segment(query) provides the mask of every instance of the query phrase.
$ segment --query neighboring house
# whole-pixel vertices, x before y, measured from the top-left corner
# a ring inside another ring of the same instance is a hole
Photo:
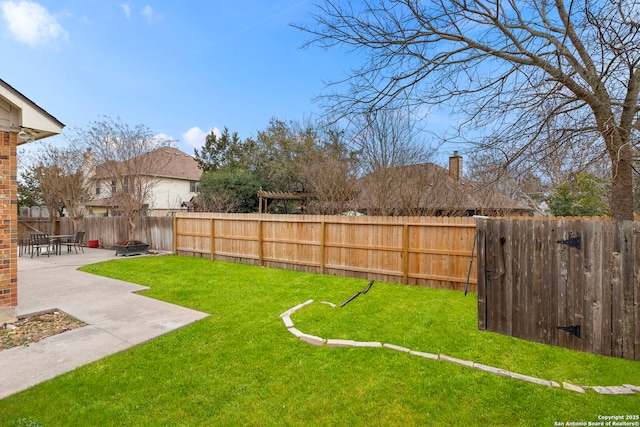
[[[61,133],[64,125],[54,117],[7,83],[0,79],[0,216],[3,222],[0,232],[0,326],[6,322],[14,322],[16,317],[15,308],[18,304],[18,267],[17,262],[18,224],[17,201],[17,146],[32,141],[41,139]]]
[[[163,147],[141,156],[150,158],[146,163],[150,167],[144,171],[148,177],[157,181],[152,188],[152,195],[146,202],[146,211],[148,215],[161,216],[168,215],[185,209],[182,205],[190,200],[197,194],[199,181],[202,174],[195,159],[191,156],[175,148],[169,147]],[[120,211],[112,196],[116,189],[116,184],[112,177],[106,176],[101,165],[96,165],[90,151],[85,156],[85,171],[88,175],[94,199],[86,203],[88,216],[114,216],[119,215]]]
[[[432,163],[419,164],[382,170],[364,177],[360,180],[357,191],[358,195],[354,201],[354,210],[372,215],[406,215],[457,216],[487,215],[492,216],[516,215],[530,215],[530,207],[461,176],[462,166],[462,157],[455,154],[449,158],[449,170]]]

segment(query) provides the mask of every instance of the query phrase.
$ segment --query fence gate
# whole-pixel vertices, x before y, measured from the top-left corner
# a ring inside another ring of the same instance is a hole
[[[610,356],[640,360],[640,222],[570,219],[486,219],[478,221],[478,328],[533,341]]]

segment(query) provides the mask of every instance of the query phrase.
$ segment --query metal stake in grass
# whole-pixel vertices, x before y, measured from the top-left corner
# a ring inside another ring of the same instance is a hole
[[[366,288],[362,291],[360,291],[356,293],[348,299],[341,304],[340,307],[343,307],[361,294],[364,294],[368,292],[372,286],[374,282],[374,280],[371,280]]]
[[[366,289],[363,290],[362,293],[365,294],[370,290],[374,282],[374,280],[371,280],[366,288]]]
[[[474,236],[471,254],[466,283],[464,295],[466,296],[468,292],[470,278],[472,265],[476,244],[478,232],[478,226],[476,221],[476,227],[474,232]],[[489,219],[489,217],[487,216],[474,215],[473,218],[480,219]]]

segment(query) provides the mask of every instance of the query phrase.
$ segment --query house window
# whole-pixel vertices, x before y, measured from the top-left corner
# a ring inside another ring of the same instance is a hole
[[[199,182],[195,181],[190,181],[190,190],[188,190],[192,193],[194,193],[198,192]]]
[[[116,193],[116,182],[117,181],[113,180],[111,182],[111,193],[114,194]]]
[[[101,187],[101,183],[99,182],[96,183],[95,193],[96,195],[100,195]]]
[[[124,193],[129,193],[129,177],[124,177],[124,181],[123,186]]]

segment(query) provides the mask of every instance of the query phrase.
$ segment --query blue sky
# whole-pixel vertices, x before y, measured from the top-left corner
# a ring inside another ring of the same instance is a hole
[[[85,126],[104,115],[118,117],[132,125],[142,123],[157,133],[176,139],[178,148],[190,153],[204,142],[204,137],[211,129],[227,127],[245,139],[266,128],[270,119],[301,120],[321,114],[320,108],[312,99],[325,91],[325,82],[339,79],[355,65],[354,57],[338,50],[300,49],[309,36],[291,27],[291,23],[310,24],[314,7],[309,0],[169,1],[46,0],[32,1],[0,0],[0,42],[4,56],[2,78],[66,125],[66,131]]]
[[[156,133],[174,139],[178,148],[190,154],[203,144],[207,133],[227,127],[243,139],[256,136],[257,132],[266,128],[271,118],[301,121],[321,115],[323,111],[314,98],[329,92],[325,82],[339,81],[359,65],[359,58],[354,53],[339,49],[301,48],[310,35],[291,27],[291,23],[313,26],[313,13],[317,12],[312,0],[157,1],[63,0],[0,0],[0,42],[4,59],[0,77],[66,125],[65,134],[84,127],[103,116],[118,117],[131,125],[144,124]],[[428,116],[427,126],[431,131],[446,130],[450,120],[447,114],[439,113]],[[463,147],[450,146],[438,158],[442,164],[454,149],[463,151]],[[63,136],[46,140],[64,143]],[[28,144],[25,149],[30,152],[32,144]]]

